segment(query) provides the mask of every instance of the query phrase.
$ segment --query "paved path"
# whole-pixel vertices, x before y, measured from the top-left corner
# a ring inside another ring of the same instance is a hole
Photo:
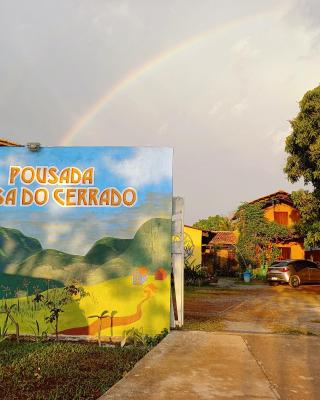
[[[316,337],[301,335],[272,335],[268,334],[262,335],[256,335],[243,335],[244,340],[246,341],[250,350],[261,366],[279,394],[281,399],[286,400],[320,400],[320,365],[319,361],[320,357],[320,338]]]
[[[223,400],[227,399],[240,400],[274,400],[279,398],[269,381],[263,369],[259,365],[249,349],[245,341],[241,336],[233,335],[191,331],[187,332],[177,331],[170,334],[129,372],[125,377],[107,392],[100,400],[193,400],[197,399],[204,400],[210,399]]]

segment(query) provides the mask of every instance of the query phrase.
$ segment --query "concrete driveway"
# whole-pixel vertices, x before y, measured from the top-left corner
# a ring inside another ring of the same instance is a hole
[[[220,335],[204,332],[180,332],[172,332],[155,348],[148,354],[119,382],[106,393],[100,400],[195,400],[199,399],[206,400],[212,399],[273,400],[278,398],[277,394],[248,348],[245,342],[240,336]]]
[[[320,399],[319,389],[320,385],[320,342],[319,337],[282,335],[274,334],[228,334],[209,332],[177,331],[170,334],[155,348],[145,357],[119,382],[106,393],[100,400],[165,400],[226,400],[231,399],[240,400],[261,400],[265,399],[296,400],[315,400]]]
[[[184,331],[177,331],[172,333],[142,360],[117,384],[101,399],[130,400],[147,400],[246,399],[316,400],[320,398],[320,307],[320,286],[304,286],[294,289],[287,286],[270,287],[262,284],[242,285],[231,279],[221,279],[217,286],[200,288],[187,288],[185,294],[185,322]]]

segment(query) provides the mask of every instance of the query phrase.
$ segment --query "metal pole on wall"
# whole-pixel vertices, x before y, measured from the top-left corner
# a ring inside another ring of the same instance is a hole
[[[171,293],[171,327],[173,328],[177,326],[182,328],[184,321],[184,200],[180,197],[174,197],[173,200],[172,233],[172,259],[173,281],[173,287]]]

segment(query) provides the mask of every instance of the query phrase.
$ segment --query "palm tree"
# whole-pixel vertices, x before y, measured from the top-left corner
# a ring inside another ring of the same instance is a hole
[[[116,309],[115,311],[114,309],[111,313],[110,320],[111,318],[110,324],[111,334],[110,338],[110,342],[112,341],[113,333],[113,319],[114,317],[117,313]]]
[[[99,322],[98,337],[98,342],[100,348],[101,346],[101,335],[102,323],[102,319],[106,318],[109,316],[105,314],[109,313],[108,312],[108,310],[104,310],[100,315],[94,315],[87,317],[90,318],[98,318]]]

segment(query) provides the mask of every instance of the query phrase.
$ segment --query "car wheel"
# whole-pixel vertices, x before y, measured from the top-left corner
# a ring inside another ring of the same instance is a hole
[[[294,275],[290,277],[289,284],[291,287],[295,288],[299,287],[300,283],[300,280],[298,276],[296,275]]]

